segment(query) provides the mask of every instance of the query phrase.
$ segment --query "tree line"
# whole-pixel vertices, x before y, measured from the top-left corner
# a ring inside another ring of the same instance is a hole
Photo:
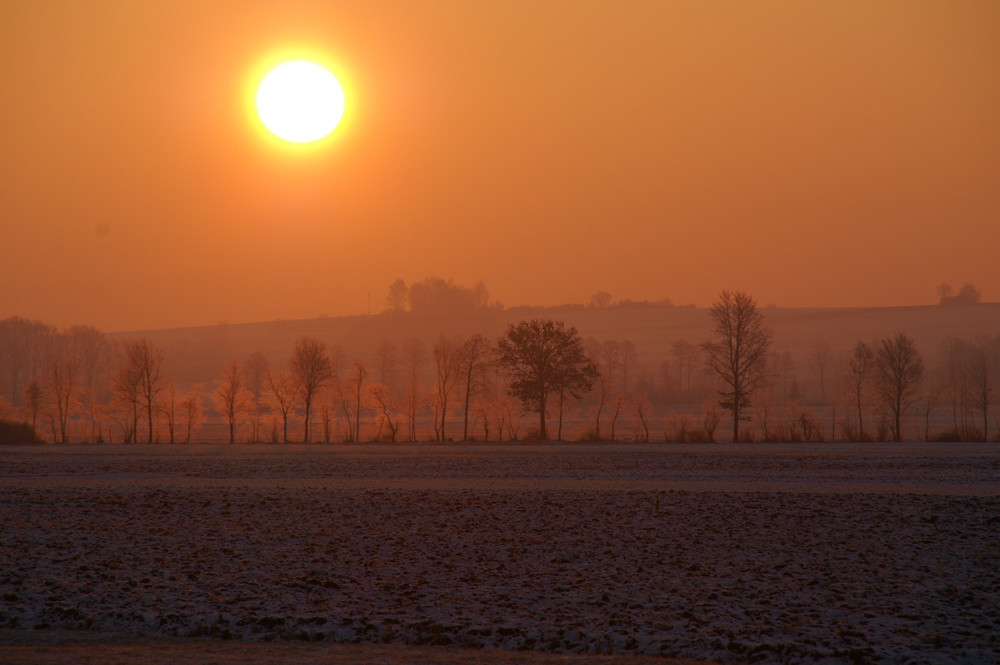
[[[181,386],[171,376],[168,359],[148,338],[113,340],[93,327],[77,326],[64,330],[14,316],[0,323],[0,437],[59,442],[186,442],[205,436],[203,428],[210,423],[227,441],[373,441],[558,439],[668,441],[796,441],[937,439],[986,440],[1000,435],[994,411],[1000,367],[1000,334],[971,340],[948,338],[938,351],[938,361],[928,367],[911,338],[901,332],[879,340],[858,342],[845,354],[821,341],[802,359],[774,349],[774,334],[752,296],[724,290],[711,308],[712,336],[700,342],[674,340],[658,368],[641,363],[641,350],[628,340],[586,338],[560,321],[538,318],[511,325],[495,340],[477,333],[462,339],[441,335],[431,346],[414,339],[401,346],[382,341],[368,358],[350,357],[339,347],[306,335],[296,340],[288,358],[274,368],[260,352],[225,364],[211,384]],[[434,289],[449,294],[454,285],[430,281],[417,289],[418,302]],[[478,285],[471,298],[488,304],[488,294]],[[399,283],[389,292],[398,304],[405,285]]]

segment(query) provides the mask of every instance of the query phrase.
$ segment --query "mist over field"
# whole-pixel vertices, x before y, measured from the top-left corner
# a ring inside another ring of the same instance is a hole
[[[615,299],[601,291],[587,304],[546,308],[502,307],[481,283],[472,288],[431,277],[409,286],[397,279],[380,314],[106,334],[84,325],[62,330],[15,317],[0,322],[0,419],[31,423],[38,436],[50,441],[267,441],[304,440],[304,404],[295,385],[280,388],[300,341],[312,339],[330,369],[310,408],[309,441],[508,440],[540,437],[532,409],[510,392],[509,374],[496,362],[493,346],[509,328],[527,320],[551,320],[574,330],[599,379],[546,414],[546,429],[566,440],[727,440],[733,427],[721,415],[720,377],[706,365],[705,344],[717,337],[712,309]],[[859,344],[876,349],[881,341],[903,333],[911,341],[922,373],[907,392],[899,434],[905,438],[989,438],[996,433],[995,374],[1000,372],[1000,303],[946,303],[920,307],[825,309],[756,308],[766,329],[774,332],[759,370],[765,379],[742,416],[747,440],[844,440],[889,437],[886,403],[880,402],[874,375],[851,378],[852,357]],[[127,350],[138,341],[157,364],[155,382],[147,387],[142,428],[137,429],[138,401],[130,413],[123,376],[130,361]],[[482,339],[482,355],[473,365],[462,365],[468,343]],[[976,357],[986,375],[971,375]]]

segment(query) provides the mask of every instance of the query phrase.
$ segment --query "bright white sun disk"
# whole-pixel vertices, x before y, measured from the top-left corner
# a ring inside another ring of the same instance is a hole
[[[258,113],[265,126],[278,137],[297,143],[307,143],[323,138],[335,128],[343,116],[345,102],[343,90],[334,76],[319,64],[303,61],[292,61],[280,65],[267,74],[258,90],[256,102]]]

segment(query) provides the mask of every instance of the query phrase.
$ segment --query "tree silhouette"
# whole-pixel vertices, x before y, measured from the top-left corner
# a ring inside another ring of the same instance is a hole
[[[433,347],[436,370],[434,402],[435,414],[435,428],[437,435],[437,440],[442,441],[446,440],[446,423],[449,399],[451,395],[457,374],[461,348],[456,342],[442,334]]]
[[[115,389],[120,401],[132,409],[132,425],[126,429],[126,438],[136,442],[138,438],[138,405],[143,405],[147,418],[147,441],[151,443],[153,439],[153,415],[157,406],[157,398],[163,387],[164,379],[162,375],[163,357],[161,350],[153,345],[147,337],[127,342],[124,361],[115,378]]]
[[[767,381],[766,362],[774,331],[764,324],[763,317],[752,297],[744,292],[730,292],[724,290],[709,312],[715,323],[716,341],[703,343],[702,347],[706,354],[706,367],[723,381],[724,389],[718,391],[723,399],[719,401],[719,405],[731,412],[733,417],[733,441],[739,441],[739,426],[742,410],[750,406],[752,393]]]
[[[510,326],[497,343],[498,360],[510,377],[509,394],[519,399],[526,408],[539,414],[539,437],[547,440],[546,421],[546,409],[549,396],[559,391],[578,399],[591,388],[599,373],[584,351],[583,344],[575,328],[571,327],[567,329],[561,321],[535,319]]]
[[[901,441],[901,418],[906,409],[916,400],[918,387],[924,371],[923,363],[911,339],[903,333],[898,333],[892,337],[883,339],[879,344],[875,360],[877,390],[882,402],[889,410],[892,416],[893,436],[895,441]]]
[[[988,441],[989,435],[989,406],[994,400],[997,389],[997,375],[1000,370],[1000,335],[992,338],[981,336],[969,345],[964,371],[969,399],[973,409],[981,413],[983,426],[982,441]]]
[[[74,407],[74,400],[77,387],[76,364],[60,350],[50,361],[45,383],[48,411],[52,424],[54,442],[68,443],[68,425],[69,417]]]
[[[187,394],[180,402],[180,408],[185,420],[185,443],[190,443],[192,430],[200,424],[203,414],[203,410],[201,394],[196,390]]]
[[[864,438],[863,418],[867,387],[868,387],[872,370],[875,364],[875,354],[867,344],[859,341],[855,346],[848,361],[845,377],[845,384],[857,413],[857,439],[863,442]]]
[[[485,388],[485,370],[490,361],[491,351],[491,344],[482,334],[475,334],[464,343],[459,351],[458,363],[462,381],[464,385],[464,409],[463,442],[468,440],[470,406],[473,398]]]
[[[425,355],[422,343],[418,340],[412,338],[405,343],[403,354],[407,367],[407,376],[405,406],[407,425],[406,439],[410,441],[417,441],[416,425],[417,417],[417,412],[422,400],[422,393],[420,385],[420,368]]]
[[[947,283],[943,283],[938,286],[939,300],[939,305],[966,305],[975,304],[980,302],[981,294],[979,290],[969,283],[965,283],[957,294],[954,294],[951,286]]]
[[[303,402],[304,408],[304,442],[310,443],[310,422],[311,408],[313,401],[322,388],[333,378],[333,372],[332,365],[324,344],[318,340],[304,335],[296,342],[292,356],[289,360],[289,368],[299,395]]]
[[[42,407],[44,396],[44,391],[40,383],[37,379],[32,379],[25,388],[22,400],[22,410],[30,422],[31,430],[37,434],[37,420],[38,414]]]
[[[270,393],[270,402],[272,410],[276,410],[280,413],[282,420],[282,443],[288,443],[288,420],[294,408],[294,402],[297,390],[294,380],[290,375],[284,374],[277,377],[268,372],[268,385]]]
[[[391,312],[403,312],[406,310],[409,297],[409,289],[404,280],[397,278],[390,286],[386,301],[387,310]]]
[[[182,396],[175,381],[169,380],[163,392],[163,396],[158,406],[158,411],[164,418],[166,422],[169,443],[174,444],[176,440],[176,432],[177,420],[181,407]]]
[[[253,394],[246,388],[245,376],[239,363],[233,361],[227,367],[214,393],[214,397],[216,408],[227,420],[229,432],[229,444],[235,443],[235,435],[236,427],[241,416],[246,415],[253,403]]]
[[[352,434],[352,441],[361,442],[361,411],[363,403],[363,394],[364,382],[368,375],[368,370],[363,362],[356,360],[353,363],[353,370],[349,378],[351,382],[354,402],[354,428]]]

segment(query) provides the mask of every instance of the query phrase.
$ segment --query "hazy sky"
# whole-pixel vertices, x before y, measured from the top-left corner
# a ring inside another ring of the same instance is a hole
[[[606,1],[206,2],[4,0],[0,5],[0,317],[19,315],[65,326],[85,322],[109,331],[362,313],[382,310],[389,283],[437,275],[469,286],[481,279],[505,305],[585,302],[599,289],[618,296],[708,305],[722,288],[750,291],[760,303],[787,306],[865,306],[931,303],[939,281],[978,285],[985,300],[1000,300],[1000,8],[994,0],[816,2]],[[265,134],[253,115],[253,90],[269,66],[305,56],[329,65],[346,89],[348,112],[332,140],[293,150]]]

